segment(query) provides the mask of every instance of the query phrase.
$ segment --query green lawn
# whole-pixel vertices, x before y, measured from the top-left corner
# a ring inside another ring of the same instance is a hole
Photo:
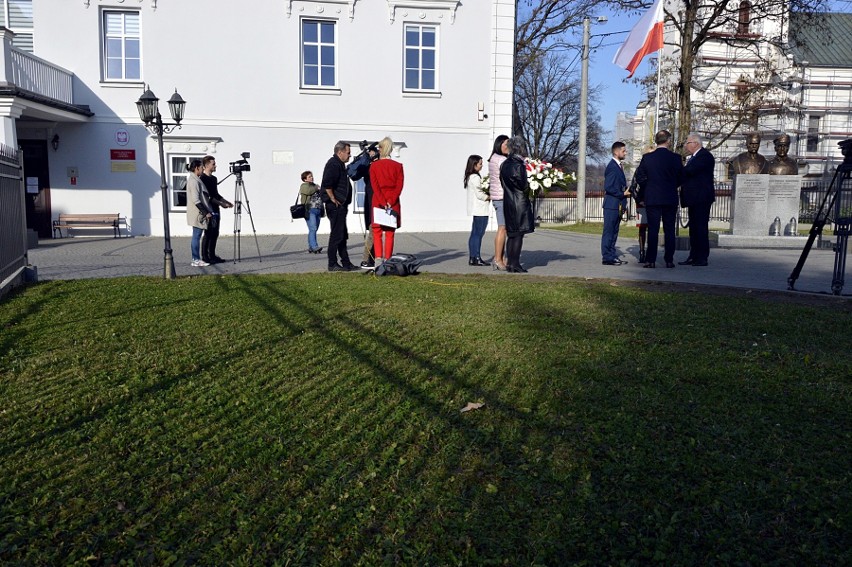
[[[582,222],[584,223],[564,224],[542,224],[541,228],[601,236],[603,229],[603,222]],[[629,221],[621,224],[619,230],[619,241],[626,239],[634,240],[638,239],[638,229],[635,224],[635,218]],[[686,229],[681,230],[686,234]]]
[[[63,564],[500,565],[631,564],[843,565],[851,562],[850,312],[848,301],[814,306],[702,293],[698,287],[679,293],[552,278],[424,275],[408,278],[375,278],[351,273],[181,278],[172,282],[141,278],[47,282],[25,289],[0,304],[0,564]],[[467,402],[485,402],[483,408],[461,414]]]

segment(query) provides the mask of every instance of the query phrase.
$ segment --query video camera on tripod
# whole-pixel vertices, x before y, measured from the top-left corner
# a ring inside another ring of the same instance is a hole
[[[258,253],[258,260],[262,261],[260,250],[248,196],[243,179],[242,173],[252,170],[247,160],[250,158],[250,152],[243,152],[240,154],[242,159],[229,163],[230,169],[230,174],[235,175],[234,218],[234,263],[241,260],[241,248],[240,244],[242,210],[244,204],[250,220]]]
[[[251,171],[251,167],[247,160],[250,158],[250,152],[243,152],[240,154],[243,159],[232,162],[229,163],[230,169],[230,173],[235,174],[239,174],[243,172]]]

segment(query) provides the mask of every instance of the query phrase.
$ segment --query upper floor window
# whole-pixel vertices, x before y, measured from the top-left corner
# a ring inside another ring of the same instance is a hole
[[[32,0],[0,0],[0,24],[14,32],[14,37],[12,42],[13,46],[28,52],[33,52],[33,13]]]
[[[301,59],[301,87],[337,88],[336,47],[336,21],[303,19],[301,27],[301,42],[302,46]]]
[[[133,11],[103,11],[103,66],[104,80],[111,81],[141,81],[141,53],[140,20],[139,12]]]
[[[751,5],[749,2],[744,0],[739,5],[737,34],[750,34],[750,28],[749,30],[751,15],[750,17]]]
[[[436,26],[413,24],[406,24],[404,28],[404,90],[411,91],[436,91],[438,87],[437,75],[438,37],[438,30]]]

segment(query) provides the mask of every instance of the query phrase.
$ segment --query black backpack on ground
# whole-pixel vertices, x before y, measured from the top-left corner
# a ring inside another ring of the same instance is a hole
[[[375,273],[378,276],[392,275],[403,276],[414,275],[418,273],[418,269],[422,262],[412,255],[399,253],[393,255],[376,268]]]

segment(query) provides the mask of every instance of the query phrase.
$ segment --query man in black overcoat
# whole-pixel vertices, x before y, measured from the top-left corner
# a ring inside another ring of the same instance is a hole
[[[644,268],[655,268],[661,221],[664,229],[664,258],[667,268],[674,268],[674,253],[676,245],[675,230],[678,201],[678,189],[682,181],[683,167],[680,155],[669,150],[672,134],[666,130],[660,130],[655,136],[656,150],[644,155],[636,172],[637,181],[643,188],[642,193],[648,219],[648,248]]]
[[[685,144],[687,159],[683,169],[683,179],[681,187],[681,206],[688,209],[690,250],[689,257],[680,265],[707,266],[709,254],[709,219],[711,206],[715,199],[715,190],[713,178],[715,165],[715,158],[703,145],[701,137],[695,133],[690,133]]]

